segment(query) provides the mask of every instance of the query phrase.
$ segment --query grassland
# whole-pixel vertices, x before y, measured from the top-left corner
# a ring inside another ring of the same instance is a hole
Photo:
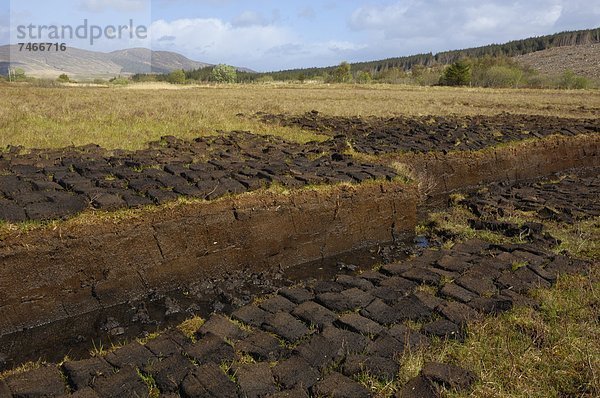
[[[236,114],[252,115],[257,112],[298,114],[315,109],[323,113],[333,115],[393,116],[398,115],[489,115],[503,112],[583,118],[597,118],[600,113],[600,91],[520,90],[391,86],[264,85],[201,86],[166,90],[160,85],[132,85],[120,88],[81,87],[41,88],[0,84],[0,149],[7,145],[22,145],[26,147],[57,147],[95,143],[107,148],[137,149],[164,135],[173,135],[188,139],[222,130],[249,130],[257,133],[272,134],[301,142],[323,137],[298,129],[270,126]],[[539,309],[517,308],[498,317],[487,317],[469,326],[468,337],[464,344],[437,341],[431,350],[412,353],[403,360],[400,381],[405,381],[419,372],[424,362],[430,360],[451,362],[476,372],[480,379],[470,397],[591,397],[600,395],[600,303],[600,270],[594,266],[589,276],[562,277],[555,288],[536,291],[531,294],[541,303]],[[564,242],[557,250],[565,249],[576,255],[598,262],[599,220],[595,218],[566,228],[561,225],[549,225],[550,231]],[[501,242],[503,237],[493,234],[483,235],[467,226],[465,210],[455,208],[448,212],[433,214],[431,219],[460,238],[478,237]],[[130,219],[152,209],[130,210],[108,214],[85,215],[66,222],[72,224]],[[6,234],[27,232],[41,226],[37,223],[15,226],[0,223],[0,239]],[[397,385],[382,385],[377,388],[383,396],[390,396]],[[182,325],[185,330],[197,328],[200,318]],[[525,214],[520,214],[507,221],[529,220]],[[445,396],[456,397],[468,396],[446,391]],[[164,210],[182,203],[176,203],[158,209]],[[58,228],[58,222],[49,225]]]
[[[591,261],[588,275],[562,275],[553,288],[531,291],[528,295],[539,303],[538,308],[518,307],[498,316],[486,316],[468,326],[467,337],[464,343],[436,341],[433,348],[411,354],[403,359],[403,372],[401,380],[417,375],[424,363],[431,360],[453,363],[474,371],[480,379],[472,391],[465,393],[443,391],[446,398],[481,397],[534,397],[538,398],[555,397],[600,397],[600,321],[600,252],[598,246],[600,235],[600,217],[579,221],[570,226],[553,222],[546,222],[531,214],[517,211],[499,220],[519,223],[528,222],[544,222],[547,229],[562,240],[561,244],[553,249],[557,252],[568,251],[571,255]],[[420,227],[420,233],[426,233],[432,224],[459,239],[478,238],[494,242],[511,242],[501,235],[473,230],[466,220],[476,217],[465,208],[455,204],[449,211],[429,214],[429,221]]]
[[[267,126],[255,120],[238,116],[239,112],[249,116],[258,112],[298,114],[313,110],[332,115],[392,116],[399,115],[489,115],[503,112],[585,118],[600,116],[600,91],[532,90],[427,87],[379,85],[359,86],[296,84],[198,86],[175,90],[164,90],[162,85],[141,84],[122,87],[77,87],[47,88],[5,84],[0,86],[0,148],[10,145],[21,145],[31,148],[53,148],[94,143],[109,149],[137,149],[145,147],[146,143],[168,134],[188,139],[203,135],[213,134],[217,131],[246,130],[261,134],[272,134],[300,142],[324,138],[318,135],[295,128]]]
[[[443,395],[448,398],[479,397],[533,397],[537,398],[566,397],[597,397],[600,393],[600,340],[600,328],[598,324],[600,289],[600,269],[593,267],[589,276],[563,276],[554,288],[532,291],[531,296],[540,302],[539,309],[519,307],[497,317],[486,317],[469,325],[465,343],[437,341],[430,349],[410,354],[403,358],[401,379],[407,379],[417,375],[424,363],[431,360],[453,363],[475,372],[480,379],[472,391],[461,393],[446,390]],[[381,391],[381,396],[387,396],[390,391]]]

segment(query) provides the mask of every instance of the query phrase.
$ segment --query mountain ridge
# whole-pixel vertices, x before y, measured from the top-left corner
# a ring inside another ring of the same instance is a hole
[[[44,78],[55,78],[64,73],[75,79],[98,78],[109,78],[117,76],[129,76],[139,73],[168,73],[179,69],[190,70],[212,66],[213,64],[192,60],[179,53],[167,51],[155,51],[145,48],[130,48],[106,52],[90,51],[68,46],[65,52],[55,51],[43,51],[37,52],[19,51],[19,45],[2,45],[0,49],[0,74],[7,75],[9,67],[16,68],[22,68],[28,76]],[[252,71],[246,68],[237,67],[241,71]]]

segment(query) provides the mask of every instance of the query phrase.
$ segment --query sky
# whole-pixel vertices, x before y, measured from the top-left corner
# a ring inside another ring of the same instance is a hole
[[[96,51],[108,51],[139,46],[178,52],[194,60],[210,63],[225,63],[261,71],[268,71],[304,67],[335,65],[342,61],[357,62],[415,54],[465,48],[566,31],[600,27],[600,0],[404,0],[400,1],[334,0],[311,1],[306,0],[94,0],[0,0],[0,44],[34,41],[18,39],[18,25],[69,25],[75,27],[82,25],[84,20],[103,29],[109,26],[129,25],[131,19],[135,27],[143,26],[148,29],[148,37],[128,36],[117,39],[101,37],[91,45],[89,39],[62,40],[71,46]]]

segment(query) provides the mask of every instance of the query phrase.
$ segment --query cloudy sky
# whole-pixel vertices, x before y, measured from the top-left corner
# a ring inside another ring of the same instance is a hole
[[[343,60],[360,61],[470,47],[571,30],[600,27],[600,0],[422,0],[325,0],[319,1],[301,0],[94,0],[0,0],[0,44],[17,43],[16,26],[21,25],[81,25],[84,19],[103,28],[110,25],[127,25],[132,18],[135,26],[146,25],[151,33],[148,38],[99,39],[92,47],[87,40],[65,40],[69,45],[99,51],[107,51],[136,46],[145,46],[157,50],[177,51],[195,60],[212,63],[228,63],[261,71],[336,64]]]

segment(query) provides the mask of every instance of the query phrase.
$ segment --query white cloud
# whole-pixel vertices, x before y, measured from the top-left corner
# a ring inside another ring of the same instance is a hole
[[[472,0],[392,0],[387,2],[366,2],[344,17],[341,12],[339,17],[331,19],[332,23],[339,24],[339,18],[347,18],[348,32],[316,35],[293,30],[295,25],[279,23],[290,15],[280,17],[278,11],[245,11],[233,18],[230,22],[215,18],[187,18],[170,21],[160,20],[152,23],[153,48],[177,51],[200,61],[215,63],[223,62],[260,70],[284,69],[305,66],[320,66],[336,64],[343,60],[357,61],[378,59],[427,52],[433,52],[470,47],[553,33],[564,30],[590,28],[598,25],[600,18],[600,4],[595,0],[590,5],[588,0],[494,0],[490,1]],[[320,18],[321,10],[337,7],[335,2],[325,1],[318,6],[302,5],[295,9],[298,18]],[[218,0],[201,0],[214,3]]]
[[[151,29],[153,49],[160,49],[180,52],[195,60],[211,63],[226,63],[261,70],[267,70],[291,68],[301,65],[322,65],[335,64],[350,57],[353,52],[366,47],[349,41],[335,40],[319,42],[306,42],[287,28],[273,24],[261,25],[257,24],[241,26],[214,18],[196,18],[170,21],[160,20],[153,22]]]
[[[350,27],[356,31],[367,30],[381,32],[388,39],[419,37],[438,37],[443,38],[448,35],[467,36],[483,35],[488,36],[505,36],[509,33],[529,35],[543,32],[554,25],[561,16],[563,9],[562,1],[558,0],[549,1],[537,0],[524,2],[520,1],[491,1],[485,2],[465,0],[450,1],[446,0],[435,0],[426,2],[410,0],[383,6],[363,6],[354,11],[349,22]]]
[[[183,52],[202,61],[214,63],[225,62],[245,66],[259,61],[269,49],[287,44],[293,40],[293,35],[284,28],[271,25],[234,25],[215,18],[198,18],[194,19],[180,19],[168,22],[164,20],[159,20],[152,23],[151,27],[152,37],[158,39],[166,37],[170,38],[167,49]],[[159,48],[164,44],[157,40],[152,42],[154,49]]]
[[[348,21],[349,29],[371,36],[371,52],[396,48],[396,55],[463,48],[494,43],[500,43],[512,40],[553,33],[567,29],[579,29],[597,27],[600,20],[600,11],[596,9],[585,0],[530,0],[526,1],[508,0],[479,1],[475,0],[435,0],[427,1],[407,0],[381,5],[367,5],[357,8],[351,15]],[[596,22],[584,24],[580,21],[595,19]]]

